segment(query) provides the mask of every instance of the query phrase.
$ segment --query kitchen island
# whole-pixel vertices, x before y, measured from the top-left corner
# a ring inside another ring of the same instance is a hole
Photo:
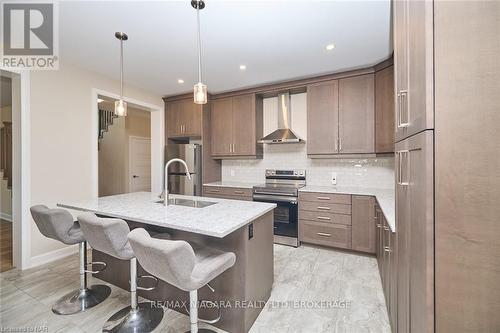
[[[236,253],[236,262],[234,266],[212,281],[210,285],[215,291],[205,287],[199,290],[199,299],[217,302],[221,307],[221,320],[215,326],[229,332],[248,332],[270,295],[273,282],[273,211],[276,205],[265,203],[175,195],[170,196],[172,204],[165,207],[157,195],[147,192],[137,192],[73,202],[64,202],[57,205],[69,209],[93,212],[100,216],[119,218],[126,220],[131,229],[141,227],[152,233],[169,233],[173,239],[184,240],[230,252]],[[158,302],[182,313],[187,313],[185,306],[188,302],[188,293],[160,280],[155,289],[150,291],[140,290],[139,295],[149,300]],[[93,261],[102,261],[107,264],[107,268],[95,276],[128,291],[129,285],[129,263],[110,256],[99,251],[92,250]],[[202,306],[199,312],[200,318],[212,319],[217,315],[216,309]],[[138,276],[149,274],[138,266]]]

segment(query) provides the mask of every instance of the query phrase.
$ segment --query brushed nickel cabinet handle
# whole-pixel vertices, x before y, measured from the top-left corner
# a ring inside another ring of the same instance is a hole
[[[396,120],[397,128],[400,128],[401,126],[401,95],[399,91],[398,91],[397,95],[396,104],[396,109],[397,107],[396,114]]]
[[[337,153],[338,149],[338,138],[335,138],[335,147],[334,151],[336,151]]]
[[[382,227],[381,224],[376,224],[377,229],[378,228],[381,228]]]
[[[320,210],[332,210],[328,207],[318,206],[317,209]]]
[[[406,114],[406,118],[404,122],[400,120],[400,127],[405,128],[409,126],[409,108],[407,104],[408,102],[408,97],[407,99],[408,91],[406,90],[401,90],[400,93],[401,114],[401,118],[402,117],[403,113],[403,107]]]
[[[210,192],[220,192],[220,190],[214,189],[210,189],[206,191]]]
[[[317,215],[317,219],[322,220],[330,220],[332,219],[328,217],[318,216]]]
[[[384,251],[387,252],[392,252],[390,248],[391,247],[385,246],[384,247]]]
[[[385,231],[390,231],[390,228],[386,226],[383,227]]]
[[[320,200],[330,200],[330,197],[326,197],[318,196],[317,199]]]
[[[244,192],[240,190],[235,190],[234,193],[237,194],[244,194]]]
[[[342,151],[342,141],[340,137],[339,138],[339,151]]]
[[[331,234],[327,233],[318,232],[317,234],[318,236],[327,237],[331,237]]]

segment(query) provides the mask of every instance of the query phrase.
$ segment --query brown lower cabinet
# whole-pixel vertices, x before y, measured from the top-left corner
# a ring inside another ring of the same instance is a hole
[[[353,250],[368,253],[375,254],[376,236],[374,225],[374,197],[370,196],[365,196],[342,194],[337,194],[314,192],[301,192],[299,195],[299,240],[302,242]]]
[[[397,332],[397,313],[398,309],[397,290],[398,262],[396,233],[392,231],[381,210],[377,205],[375,208],[376,240],[376,252],[379,270],[387,308],[390,323],[392,332]]]
[[[203,196],[207,197],[211,197],[224,199],[239,200],[248,201],[252,201],[252,189],[248,188],[227,187],[221,186],[203,186]]]

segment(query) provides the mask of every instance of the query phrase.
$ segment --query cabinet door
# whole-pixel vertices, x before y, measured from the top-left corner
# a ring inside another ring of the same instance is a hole
[[[407,133],[406,127],[408,122],[406,115],[406,111],[407,105],[405,104],[408,100],[408,22],[408,0],[394,1],[393,21],[394,23],[394,61],[395,83],[395,91],[396,95],[395,106],[395,140],[398,141],[406,137]]]
[[[389,285],[390,289],[389,312],[389,317],[391,325],[391,332],[397,332],[397,281],[398,267],[397,244],[397,239],[396,233],[391,231],[390,239],[391,245],[391,250],[390,273],[390,280]]]
[[[433,188],[434,184],[433,173],[433,131],[424,131],[406,140],[408,145],[409,159],[401,168],[409,168],[406,173],[410,179],[403,179],[403,183],[408,183],[409,198],[411,214],[409,219],[410,235],[408,246],[410,250],[409,260],[410,266],[410,332],[433,332],[434,326],[434,207]]]
[[[245,156],[246,155],[256,155],[256,149],[257,140],[256,135],[256,124],[255,101],[255,95],[252,94],[248,95],[244,95],[233,97],[232,106],[233,104],[233,116],[232,120],[233,134],[233,155]]]
[[[191,99],[187,100],[183,100],[181,103],[181,122],[183,126],[183,132],[184,136],[195,137],[200,137],[202,129],[202,106],[194,103]]]
[[[338,81],[335,80],[324,83],[309,85],[307,89],[307,153],[311,155],[334,154],[338,152],[337,139],[338,141]]]
[[[181,101],[177,101],[171,102],[166,103],[166,120],[167,138],[174,137],[178,137],[182,136],[182,118],[181,116],[182,112]]]
[[[395,109],[394,102],[395,98],[394,73],[394,67],[391,66],[375,73],[375,153],[383,153],[394,152],[394,144],[395,140],[394,135],[394,113]]]
[[[374,153],[374,134],[375,121],[374,118],[374,74],[368,74],[339,80],[339,151],[341,154],[346,153]]]
[[[398,141],[426,129],[431,129],[434,127],[433,112],[433,84],[434,78],[433,74],[434,70],[433,61],[433,2],[429,1],[403,1],[406,5],[407,15],[405,16],[407,21],[407,40],[406,44],[407,48],[407,86],[400,94],[400,107],[399,112],[400,126],[395,134]]]
[[[212,101],[211,119],[212,131],[212,138],[211,142],[212,146],[212,156],[227,156],[231,155],[232,147],[232,139],[233,135],[232,128],[232,119],[233,115],[232,110],[232,98],[225,98],[223,99],[219,99]]]
[[[409,199],[409,191],[408,186],[404,180],[408,180],[405,170],[407,169],[398,167],[406,164],[408,159],[407,154],[407,141],[396,143],[396,217],[398,268],[398,293],[397,297],[398,309],[398,332],[409,332],[409,299],[410,295],[409,290],[409,264],[410,258],[409,239],[410,235],[409,230],[410,226],[409,221],[410,204]]]
[[[352,228],[352,249],[354,250],[371,253],[375,253],[375,242],[376,244],[375,235],[376,229],[374,224],[375,208],[374,198],[369,196],[356,196],[352,195],[352,216],[351,220]]]

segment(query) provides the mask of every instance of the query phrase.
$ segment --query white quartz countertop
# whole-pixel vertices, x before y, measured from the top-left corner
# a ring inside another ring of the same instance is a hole
[[[82,211],[89,211],[94,213],[162,227],[222,238],[246,225],[275,208],[276,204],[257,202],[186,196],[182,195],[171,195],[170,198],[192,199],[194,200],[216,202],[216,204],[202,208],[196,208],[177,205],[170,205],[166,207],[161,203],[156,203],[159,199],[157,194],[149,192],[137,192],[103,197],[73,202],[61,202],[57,206]]]
[[[320,186],[308,185],[298,190],[301,192],[312,192],[335,193],[341,194],[362,195],[374,196],[376,199],[392,231],[395,232],[395,190],[391,189],[363,188],[365,187],[334,186]]]
[[[254,188],[252,187],[258,185],[261,183],[244,182],[226,181],[215,181],[217,182],[206,183],[202,185],[206,186],[223,187],[246,188],[250,188],[248,189]]]

